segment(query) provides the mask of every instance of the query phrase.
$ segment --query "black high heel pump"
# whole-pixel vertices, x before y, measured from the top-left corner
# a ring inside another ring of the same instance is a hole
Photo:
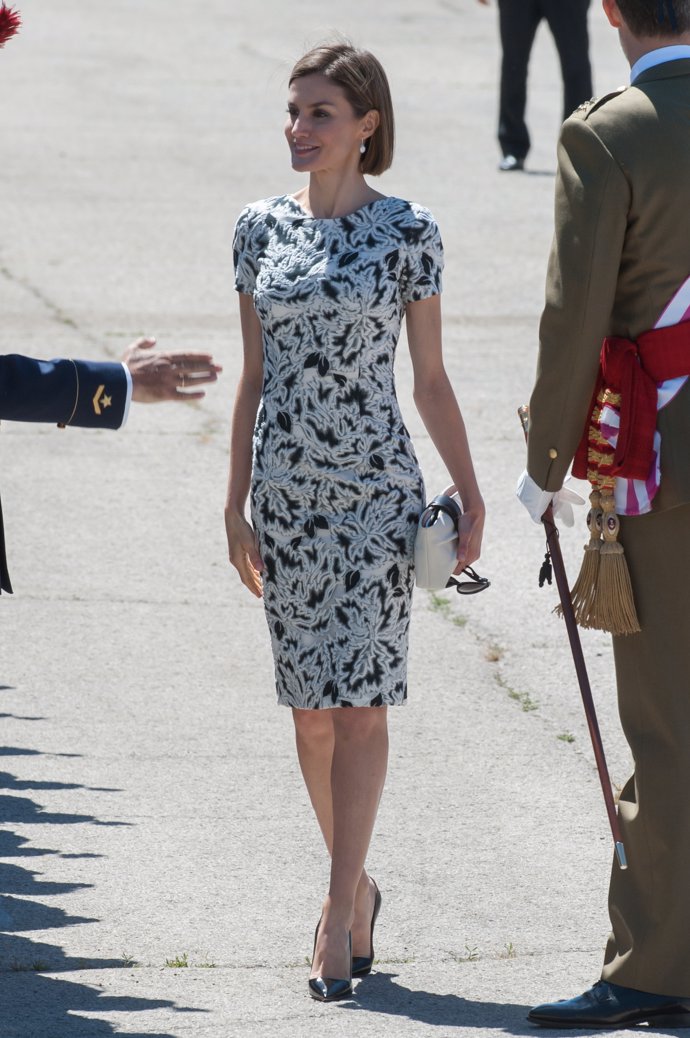
[[[370,956],[357,956],[352,959],[352,977],[361,977],[370,973],[373,965],[374,957],[374,950],[373,937],[375,924],[382,904],[382,897],[376,882],[372,878],[376,891],[374,908],[372,915],[370,932],[371,950]]]
[[[352,969],[350,975],[347,979],[328,978],[319,976],[309,979],[309,993],[312,998],[324,1002],[330,1002],[348,997],[353,994],[352,981]],[[316,928],[314,940],[314,954],[318,937],[321,919]],[[352,946],[351,934],[348,934],[349,950],[349,959],[352,964],[351,950]]]

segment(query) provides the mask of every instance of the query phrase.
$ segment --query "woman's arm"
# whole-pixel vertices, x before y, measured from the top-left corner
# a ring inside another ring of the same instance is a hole
[[[254,531],[245,517],[245,507],[250,488],[252,457],[252,437],[262,390],[263,376],[263,355],[261,326],[250,295],[240,293],[239,300],[244,359],[242,372],[238,384],[233,412],[230,451],[230,469],[225,509],[225,521],[230,561],[237,569],[243,584],[257,597],[262,596],[262,586],[259,574],[263,568]]]
[[[463,507],[460,529],[457,574],[465,566],[472,564],[480,555],[485,509],[477,483],[462,415],[443,363],[442,348],[440,295],[435,295],[424,300],[408,303],[406,310],[407,334],[414,372],[414,401],[426,428],[458,491]]]

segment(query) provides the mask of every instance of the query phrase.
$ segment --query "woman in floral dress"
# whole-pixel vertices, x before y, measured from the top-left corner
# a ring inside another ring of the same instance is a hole
[[[279,703],[292,707],[300,767],[331,858],[331,878],[315,940],[309,991],[324,1002],[352,994],[352,977],[370,972],[373,956],[373,928],[382,900],[377,886],[364,868],[385,776],[388,750],[387,707],[405,702],[408,632],[413,581],[413,548],[418,518],[425,502],[420,469],[397,403],[393,375],[394,355],[404,316],[413,365],[415,404],[463,502],[457,572],[479,556],[484,516],[461,414],[442,362],[440,305],[442,244],[434,219],[425,207],[376,192],[363,177],[389,168],[393,151],[393,112],[385,72],[372,54],[338,43],[321,45],[302,57],[290,75],[286,133],[293,169],[308,174],[308,184],[294,195],[280,195],[248,205],[238,218],[233,245],[245,357],[234,408],[226,521],[230,560],[251,592],[263,597],[271,637]],[[244,515],[251,492],[251,524]]]

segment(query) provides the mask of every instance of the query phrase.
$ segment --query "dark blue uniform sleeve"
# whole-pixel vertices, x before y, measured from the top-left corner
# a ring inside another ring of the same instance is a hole
[[[116,429],[122,424],[127,398],[127,378],[122,364],[63,359],[44,361],[17,355],[0,356],[0,420],[53,423],[86,427]]]

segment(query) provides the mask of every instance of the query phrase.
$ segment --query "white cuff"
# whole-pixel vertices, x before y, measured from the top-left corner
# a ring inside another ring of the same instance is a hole
[[[127,365],[123,361],[122,364],[125,372],[127,381],[126,398],[122,421],[120,428],[124,426],[127,420],[133,391],[133,385],[131,373]]]

